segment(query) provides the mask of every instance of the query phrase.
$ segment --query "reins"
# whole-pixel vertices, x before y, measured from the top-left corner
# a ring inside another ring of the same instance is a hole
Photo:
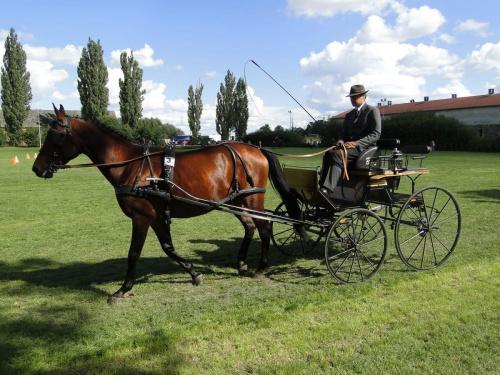
[[[162,155],[164,151],[159,151],[157,152],[149,153],[130,159],[123,161],[108,163],[93,163],[70,165],[57,165],[58,169],[86,168],[87,167],[117,167],[126,165],[135,161],[142,160],[148,157],[153,156]],[[265,150],[276,155],[284,157],[293,158],[305,158],[317,156],[325,153],[338,147],[339,146],[335,145],[323,150],[316,153],[308,154],[288,154],[278,153],[274,151],[267,149]],[[349,180],[349,177],[347,171],[347,151],[344,145],[339,148],[343,163],[343,178]]]
[[[297,158],[302,158],[311,157],[323,154],[329,151],[334,149],[338,149],[341,155],[343,166],[343,179],[349,180],[347,169],[348,160],[347,155],[347,150],[343,143],[339,146],[335,145],[328,148],[319,152],[311,154],[300,155],[294,154],[284,154],[275,152],[271,150],[267,149],[265,150],[276,155],[284,157]]]
[[[81,168],[90,167],[116,167],[126,165],[135,161],[141,160],[146,158],[150,156],[162,155],[164,151],[160,151],[158,152],[150,153],[131,159],[123,161],[110,163],[99,163],[101,164],[92,163],[72,165],[58,165],[59,169]]]

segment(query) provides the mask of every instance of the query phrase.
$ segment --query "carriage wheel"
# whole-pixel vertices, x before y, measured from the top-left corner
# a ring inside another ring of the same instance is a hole
[[[454,250],[458,240],[461,228],[461,216],[459,206],[452,194],[443,188],[430,186],[419,190],[410,197],[401,209],[396,222],[395,231],[395,243],[397,251],[404,264],[415,270],[426,270],[436,268],[447,260]]]
[[[294,229],[293,225],[276,222],[271,222],[272,227],[271,238],[274,245],[284,254],[292,256],[297,256],[305,254],[311,251],[319,242],[324,235],[325,230],[319,227],[310,225],[306,225],[306,230],[311,240],[309,245],[304,242],[300,236]],[[274,210],[274,215],[280,216],[285,218],[289,218],[289,215],[283,202]],[[298,201],[301,212],[305,217],[305,206],[303,202]]]
[[[378,215],[366,209],[356,208],[345,212],[337,219],[331,228],[327,236],[325,247],[325,258],[327,267],[330,273],[341,282],[348,283],[360,282],[368,279],[374,275],[379,269],[385,258],[387,247],[387,234],[386,229],[382,220]]]

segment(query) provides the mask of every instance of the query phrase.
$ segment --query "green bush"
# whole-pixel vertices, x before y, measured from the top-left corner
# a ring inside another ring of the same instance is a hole
[[[5,146],[7,143],[7,136],[4,130],[0,129],[0,146]]]
[[[30,128],[26,128],[23,132],[23,140],[26,146],[31,147],[37,147],[39,144],[39,131],[38,127],[28,127]]]
[[[471,129],[459,121],[459,120],[430,112],[408,112],[384,118],[382,122],[382,138],[396,138],[400,139],[402,145],[428,145],[433,140],[436,144],[436,150],[449,151],[474,151],[479,141],[478,135]]]
[[[296,128],[291,130],[285,129],[278,125],[275,130],[271,130],[271,128],[267,124],[258,130],[247,135],[243,138],[243,142],[247,143],[249,142],[255,145],[261,145],[264,147],[272,147],[277,136],[281,141],[282,139],[284,147],[296,147],[305,146],[304,139],[304,130],[300,128]]]

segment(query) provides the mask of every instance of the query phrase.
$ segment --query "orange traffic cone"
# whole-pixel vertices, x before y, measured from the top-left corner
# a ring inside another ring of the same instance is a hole
[[[19,163],[18,157],[16,156],[14,156],[11,160],[11,164],[14,165]]]
[[[30,159],[30,157],[28,153],[26,155],[26,159]]]

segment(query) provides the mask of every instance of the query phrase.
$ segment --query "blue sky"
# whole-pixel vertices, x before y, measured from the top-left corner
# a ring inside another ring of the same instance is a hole
[[[143,87],[146,91],[143,116],[156,117],[180,127],[187,135],[187,90],[199,81],[204,85],[203,97],[202,134],[215,134],[216,97],[228,69],[237,77],[246,77],[249,88],[250,132],[266,124],[290,127],[290,112],[295,126],[304,126],[312,119],[278,86],[248,60],[254,60],[280,83],[316,118],[326,118],[350,108],[345,96],[352,84],[363,83],[369,91],[368,102],[375,105],[384,98],[398,104],[428,96],[433,99],[486,94],[491,87],[500,93],[500,29],[496,20],[500,11],[499,1],[454,2],[439,0],[420,1],[406,0],[366,0],[362,2],[340,0],[158,1],[23,1],[9,2],[0,14],[0,54],[4,54],[3,43],[10,28],[14,28],[27,54],[33,94],[32,109],[51,109],[53,102],[78,111],[81,107],[76,88],[78,60],[89,38],[100,41],[109,73],[110,108],[119,114],[118,95],[118,80],[121,75],[119,56],[123,50],[133,51],[143,70]]]

